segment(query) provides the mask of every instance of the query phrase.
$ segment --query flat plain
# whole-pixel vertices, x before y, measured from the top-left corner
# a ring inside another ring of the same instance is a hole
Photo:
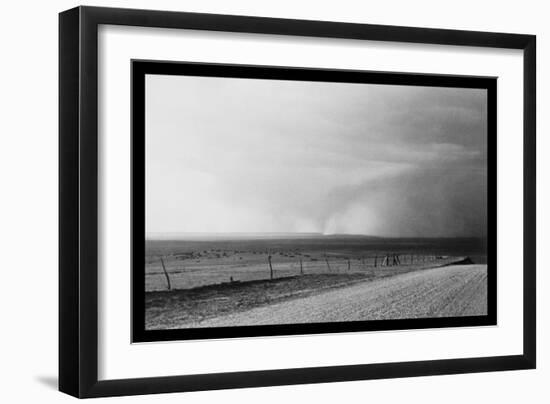
[[[146,329],[162,329],[337,321],[475,315],[484,315],[487,309],[487,277],[484,239],[386,239],[358,236],[330,236],[304,235],[292,237],[273,236],[249,239],[238,237],[222,240],[209,238],[189,240],[151,240],[147,242],[145,283],[146,291]]]

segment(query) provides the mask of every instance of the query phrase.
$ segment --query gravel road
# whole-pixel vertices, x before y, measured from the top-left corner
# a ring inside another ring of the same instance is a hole
[[[268,306],[260,307],[222,317],[213,318],[192,325],[196,327],[208,327],[271,324],[367,320],[408,318],[462,316],[483,315],[487,314],[487,265],[457,265],[418,271],[328,291],[317,295],[283,302]]]

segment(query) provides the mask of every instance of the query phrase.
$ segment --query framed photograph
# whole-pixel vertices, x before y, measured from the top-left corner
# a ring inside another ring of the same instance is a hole
[[[171,340],[484,325],[496,325],[496,78],[409,74],[132,60],[132,206],[133,342]]]
[[[535,368],[535,36],[191,13],[80,7],[60,13],[60,390],[78,398]]]

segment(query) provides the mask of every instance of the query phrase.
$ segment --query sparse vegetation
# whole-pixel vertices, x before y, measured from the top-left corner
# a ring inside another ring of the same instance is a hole
[[[478,241],[453,239],[445,244],[446,240],[391,240],[348,237],[344,239],[335,238],[319,239],[203,241],[148,241],[146,247],[146,318],[150,327],[167,327],[176,317],[185,322],[191,322],[296,298],[314,295],[331,288],[338,288],[351,283],[370,281],[457,262],[457,255],[473,257],[473,262],[484,263],[483,246]],[[164,262],[166,273],[162,267],[161,258]],[[169,282],[171,290],[167,291]]]

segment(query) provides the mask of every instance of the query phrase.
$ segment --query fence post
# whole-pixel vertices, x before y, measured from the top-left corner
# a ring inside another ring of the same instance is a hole
[[[327,265],[327,267],[330,273],[331,269],[330,265],[328,259],[328,258],[325,254],[325,261]]]
[[[347,258],[348,267],[348,271],[350,271],[351,266],[350,261],[350,260],[351,259]]]
[[[163,258],[161,257],[160,259],[164,274],[166,278],[168,290],[171,290],[171,284],[169,276],[167,270],[166,270]]]
[[[300,258],[300,274],[303,275],[304,271],[303,273],[303,269],[302,258]]]
[[[270,272],[270,279],[273,280],[273,271],[272,264],[271,259],[272,261],[272,257],[269,251],[268,256],[268,261]]]

